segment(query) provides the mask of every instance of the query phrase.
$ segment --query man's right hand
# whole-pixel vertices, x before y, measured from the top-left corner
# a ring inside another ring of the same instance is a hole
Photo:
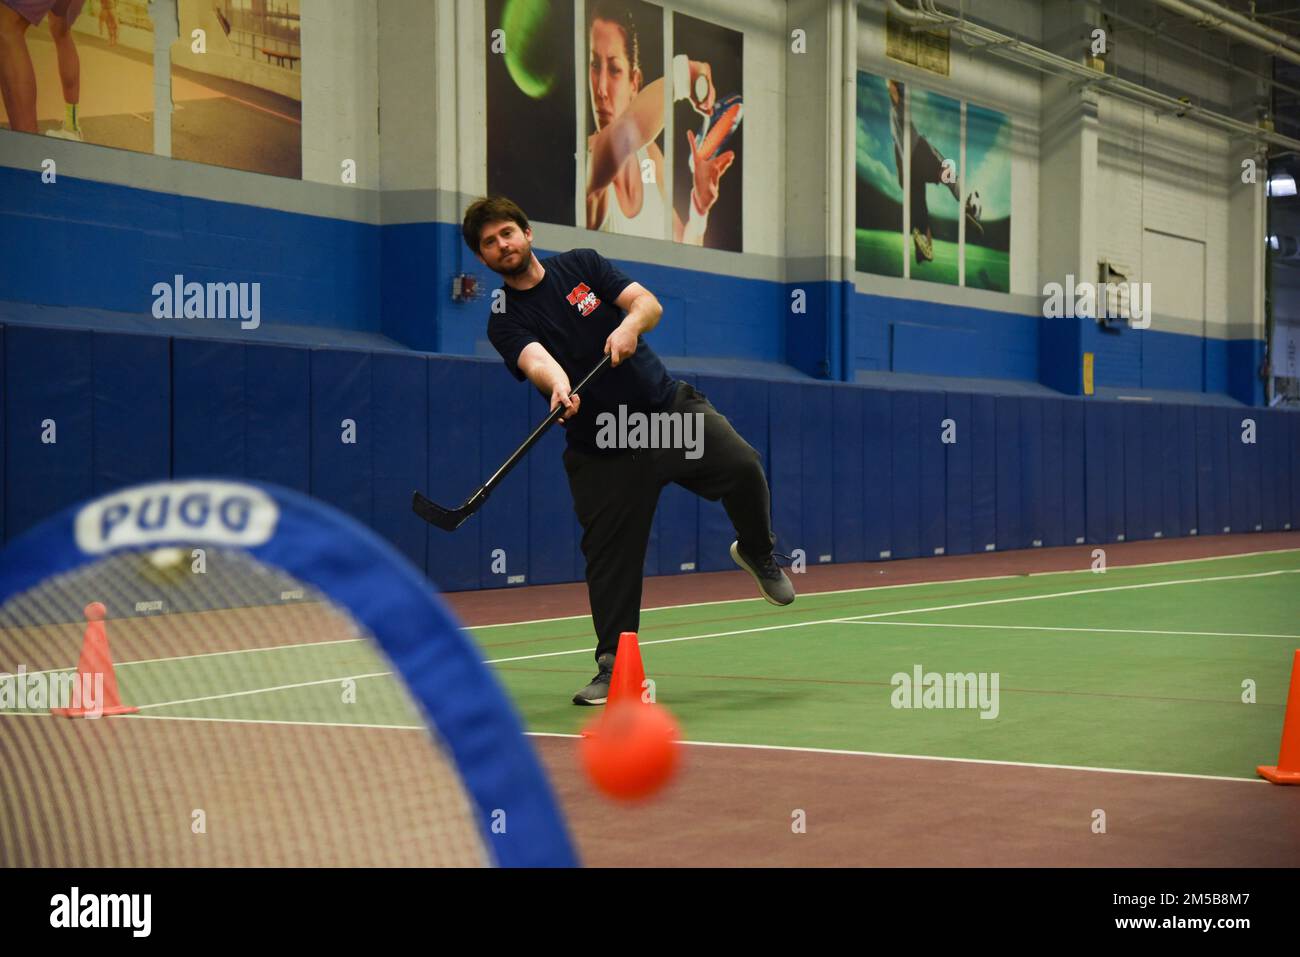
[[[562,424],[577,414],[580,404],[581,396],[570,396],[570,384],[565,381],[556,384],[552,390],[550,402],[550,410],[554,411],[557,407],[562,405],[566,411],[559,418]]]

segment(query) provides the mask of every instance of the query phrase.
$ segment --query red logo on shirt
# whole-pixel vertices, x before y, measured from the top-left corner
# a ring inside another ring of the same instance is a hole
[[[600,301],[585,283],[581,283],[568,294],[566,298],[569,303],[578,307],[583,317],[587,316],[600,305]]]

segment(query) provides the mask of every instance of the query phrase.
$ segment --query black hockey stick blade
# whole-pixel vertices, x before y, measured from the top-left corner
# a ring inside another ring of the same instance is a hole
[[[420,517],[431,524],[448,531],[454,531],[479,509],[495,487],[514,467],[541,437],[559,418],[564,408],[558,405],[524,442],[489,479],[486,483],[457,508],[449,509],[436,504],[417,490],[413,493],[412,504],[413,511]],[[570,394],[577,395],[600,373],[609,366],[611,358],[607,353]]]
[[[448,531],[455,530],[477,511],[479,506],[486,496],[482,496],[477,503],[473,498],[455,509],[447,509],[435,503],[418,491],[413,492],[412,509],[418,516],[431,524]]]

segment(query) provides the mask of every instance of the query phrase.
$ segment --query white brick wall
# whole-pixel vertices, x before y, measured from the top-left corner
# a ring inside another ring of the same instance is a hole
[[[1098,256],[1134,267],[1133,280],[1144,281],[1156,272],[1153,264],[1142,263],[1143,231],[1151,230],[1205,242],[1205,303],[1207,334],[1222,336],[1228,320],[1227,262],[1228,256],[1228,179],[1232,160],[1228,138],[1172,116],[1164,116],[1105,97],[1100,107],[1098,226]],[[1155,309],[1159,311],[1160,289],[1152,288]],[[1162,327],[1157,316],[1152,328]]]
[[[301,7],[303,154],[303,180],[341,185],[342,161],[347,158],[356,161],[356,186],[375,190],[380,186],[378,111],[379,99],[378,70],[378,0],[308,0]]]

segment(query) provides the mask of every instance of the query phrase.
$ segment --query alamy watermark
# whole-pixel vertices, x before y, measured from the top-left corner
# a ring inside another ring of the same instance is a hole
[[[19,665],[15,673],[0,672],[0,710],[28,711],[60,708],[84,711],[87,718],[102,717],[104,703],[103,686],[104,674],[72,671],[27,673],[25,665]]]
[[[129,929],[134,937],[148,937],[151,932],[151,893],[100,894],[82,893],[79,887],[73,886],[68,894],[54,894],[50,900],[51,911],[49,920],[51,928],[118,928]]]
[[[216,319],[239,318],[241,329],[249,330],[258,328],[260,324],[260,282],[210,282],[206,283],[186,282],[183,275],[175,274],[172,283],[162,282],[155,283],[151,290],[154,297],[152,313],[155,318],[187,318]]]
[[[1043,290],[1043,315],[1047,318],[1128,318],[1131,328],[1146,329],[1151,325],[1151,282],[1077,282],[1072,274],[1067,276],[1064,284],[1055,282],[1047,283]]]
[[[1000,711],[1000,673],[950,673],[924,672],[921,664],[915,664],[911,674],[904,672],[895,673],[890,680],[892,685],[891,704],[895,709],[979,709],[981,719],[995,719]]]
[[[627,405],[619,404],[617,416],[611,412],[602,412],[596,418],[597,427],[596,446],[602,449],[685,449],[685,459],[699,459],[703,453],[704,429],[704,414],[675,412],[628,412]]]

